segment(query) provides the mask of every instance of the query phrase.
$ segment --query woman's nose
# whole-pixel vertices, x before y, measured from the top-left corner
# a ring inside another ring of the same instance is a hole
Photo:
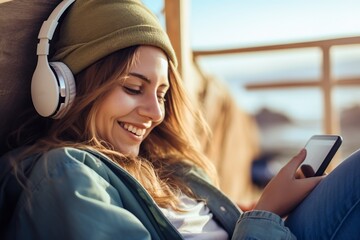
[[[150,118],[151,120],[155,122],[160,121],[163,119],[165,113],[163,103],[160,102],[157,95],[155,94],[156,95],[148,96],[150,97],[144,99],[143,102],[142,106],[139,109],[139,114],[146,117]]]

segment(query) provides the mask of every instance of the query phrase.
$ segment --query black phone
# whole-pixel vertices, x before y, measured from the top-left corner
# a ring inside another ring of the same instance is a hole
[[[307,153],[306,157],[302,164],[300,165],[300,169],[306,178],[307,177],[319,176],[323,175],[327,167],[335,154],[339,148],[342,142],[342,137],[338,135],[313,135],[308,141],[305,146]]]

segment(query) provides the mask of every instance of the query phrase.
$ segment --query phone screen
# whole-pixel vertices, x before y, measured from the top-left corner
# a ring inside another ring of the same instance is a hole
[[[338,149],[342,141],[341,136],[331,135],[316,135],[311,137],[305,146],[306,151],[307,149],[307,154],[305,159],[301,166],[302,171],[306,177],[319,176],[323,174],[326,168]]]

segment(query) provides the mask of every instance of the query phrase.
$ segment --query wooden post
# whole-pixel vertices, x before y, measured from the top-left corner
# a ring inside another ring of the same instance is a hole
[[[192,53],[190,43],[189,30],[188,23],[189,15],[189,11],[188,7],[189,0],[165,0],[165,9],[166,29],[171,41],[177,56],[178,62],[179,63],[178,68],[179,72],[184,80],[186,85],[192,81],[189,81],[191,75]]]
[[[330,46],[323,46],[322,49],[323,56],[322,73],[322,83],[321,85],[323,90],[324,116],[323,114],[324,120],[324,132],[327,134],[332,134],[339,133],[339,121],[334,104],[333,103],[333,97],[332,93],[333,91],[333,82],[331,74],[330,50]]]

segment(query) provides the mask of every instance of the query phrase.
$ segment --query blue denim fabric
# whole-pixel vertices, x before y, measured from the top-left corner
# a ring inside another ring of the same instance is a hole
[[[297,238],[291,233],[289,229],[284,226],[284,221],[277,215],[273,213],[264,211],[252,211],[243,213],[239,219],[232,239],[246,239],[250,240],[255,239],[265,239],[290,240]]]
[[[290,214],[285,223],[297,237],[299,239],[324,239],[328,240],[333,239],[344,239],[348,240],[360,238],[360,158],[360,150],[351,155],[338,166],[327,176],[321,182],[297,208]]]
[[[178,232],[170,224],[147,193],[136,180],[125,171],[104,156],[95,153],[91,154],[81,150],[69,148],[52,150],[45,156],[50,160],[46,163],[41,157],[32,170],[30,179],[32,183],[30,199],[24,194],[20,194],[21,188],[14,188],[16,182],[7,169],[4,158],[0,159],[0,221],[6,228],[0,228],[0,239],[5,229],[9,239],[114,239],[120,238],[125,239],[182,239]],[[360,151],[353,154],[322,181],[315,189],[293,212],[285,221],[275,214],[263,211],[256,211],[241,213],[231,201],[199,175],[188,172],[184,177],[193,191],[206,200],[215,217],[234,239],[296,239],[294,235],[299,239],[357,239],[360,235],[360,227],[358,223],[360,214],[359,201],[360,190],[359,185]],[[8,214],[11,201],[13,206],[11,213]]]

